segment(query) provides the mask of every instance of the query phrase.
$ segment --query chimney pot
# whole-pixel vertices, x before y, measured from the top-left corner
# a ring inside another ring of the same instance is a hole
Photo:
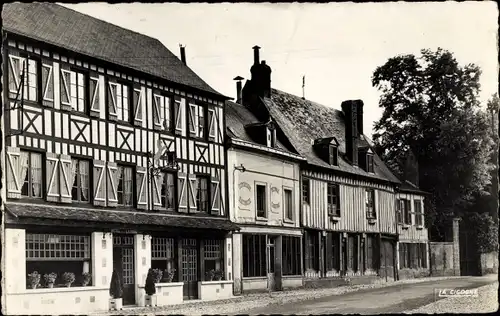
[[[259,53],[260,47],[256,45],[256,46],[253,47],[254,53],[254,65],[258,65],[259,64],[260,56],[259,58]]]
[[[186,60],[185,49],[185,45],[184,47],[181,43],[180,45],[179,43],[180,49],[181,60],[183,64],[187,65]]]
[[[245,79],[244,78],[240,76],[238,76],[233,79],[233,80],[237,81],[236,84],[237,94],[236,103],[242,103],[242,84],[241,80]]]

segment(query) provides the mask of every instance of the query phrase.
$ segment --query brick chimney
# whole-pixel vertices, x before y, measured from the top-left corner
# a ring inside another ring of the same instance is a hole
[[[238,76],[233,79],[234,80],[236,81],[236,103],[242,104],[242,81],[244,78],[240,76]]]
[[[359,122],[360,116],[362,116],[363,100],[349,100],[342,102],[341,107],[344,113],[345,117],[345,131],[346,151],[346,155],[348,159],[353,165],[358,166],[358,141],[360,134],[359,128],[360,128]],[[362,124],[362,117],[361,121]],[[362,132],[362,126],[361,129]]]
[[[253,46],[254,54],[254,63],[251,68],[251,80],[254,90],[257,95],[261,97],[265,97],[269,98],[271,95],[271,68],[267,65],[265,60],[260,61],[259,51],[261,47],[257,46]]]

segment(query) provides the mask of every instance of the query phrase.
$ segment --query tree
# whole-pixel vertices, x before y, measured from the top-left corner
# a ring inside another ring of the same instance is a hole
[[[426,202],[427,223],[431,225],[431,238],[436,239],[443,239],[448,221],[454,216],[461,215],[478,196],[488,194],[487,186],[490,185],[492,165],[489,160],[492,146],[491,130],[486,113],[480,110],[478,100],[480,69],[472,63],[461,67],[451,52],[438,48],[437,51],[421,50],[421,56],[405,55],[390,58],[386,63],[375,70],[371,83],[382,92],[379,104],[384,110],[381,119],[375,123],[374,143],[382,149],[383,158],[396,174],[402,176],[404,160],[410,150],[414,153],[419,166],[419,182],[420,188],[433,194]]]
[[[109,292],[112,298],[117,299],[122,298],[123,294],[123,290],[120,278],[116,270],[113,270]]]

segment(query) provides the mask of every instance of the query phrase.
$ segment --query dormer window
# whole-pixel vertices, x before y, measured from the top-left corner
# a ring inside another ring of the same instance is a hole
[[[266,127],[267,142],[267,146],[272,148],[276,147],[276,131],[275,127],[273,123],[269,123]]]
[[[367,172],[372,173],[374,173],[374,154],[371,148],[370,147],[367,147],[363,148],[359,148],[358,153],[358,159],[359,167],[360,167]]]
[[[330,145],[329,148],[329,161],[330,165],[337,166],[338,164],[338,147],[333,145]]]
[[[321,138],[315,140],[313,146],[317,155],[327,163],[332,166],[338,166],[338,148],[339,144],[335,137],[330,137],[328,138]]]

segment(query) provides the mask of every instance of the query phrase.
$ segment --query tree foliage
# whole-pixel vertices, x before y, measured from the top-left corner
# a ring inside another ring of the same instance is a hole
[[[382,92],[379,106],[383,108],[383,116],[375,124],[374,143],[382,149],[384,161],[399,175],[403,174],[404,159],[410,151],[415,154],[419,167],[419,180],[420,188],[433,194],[426,205],[427,222],[432,224],[431,233],[435,238],[443,238],[443,228],[451,217],[459,215],[478,197],[489,193],[486,187],[490,184],[492,166],[490,156],[493,144],[488,116],[485,111],[480,110],[478,96],[480,87],[479,80],[481,71],[475,64],[460,65],[451,52],[441,49],[435,51],[421,50],[421,56],[403,55],[390,58],[386,63],[375,70],[371,83]]]
[[[498,226],[495,222],[493,218],[490,214],[484,213],[471,212],[464,217],[464,222],[469,230],[473,233],[475,243],[474,245],[476,250],[480,253],[487,253],[495,251],[498,251]]]

